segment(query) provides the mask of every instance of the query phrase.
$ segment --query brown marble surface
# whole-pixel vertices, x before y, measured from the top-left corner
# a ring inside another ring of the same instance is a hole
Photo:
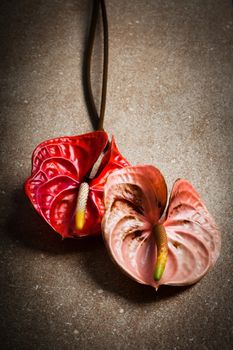
[[[188,178],[200,193],[222,232],[223,241],[220,259],[214,269],[196,285],[188,288],[163,287],[156,293],[152,288],[139,285],[122,274],[109,259],[101,239],[75,240],[61,240],[32,209],[22,190],[23,183],[30,172],[32,151],[40,141],[57,136],[80,134],[92,130],[83,97],[82,72],[83,49],[89,21],[90,1],[63,0],[1,0],[0,5],[0,17],[1,117],[0,121],[1,161],[0,184],[1,207],[0,260],[0,349],[56,350],[85,349],[204,349],[231,349],[233,345],[232,322],[232,274],[233,266],[232,253],[233,141],[233,13],[231,0],[123,1],[107,0],[110,38],[110,58],[108,92],[105,129],[115,136],[120,150],[131,163],[151,163],[160,168],[170,187],[177,177]],[[101,46],[97,38],[92,74],[94,93],[98,103],[100,90]]]

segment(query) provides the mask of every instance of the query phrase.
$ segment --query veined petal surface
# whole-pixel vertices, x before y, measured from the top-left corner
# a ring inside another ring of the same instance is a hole
[[[187,285],[197,282],[214,264],[219,256],[221,241],[219,232],[211,216],[195,190],[186,180],[178,180],[174,185],[168,206],[166,218],[161,219],[166,203],[167,191],[165,182],[160,172],[152,166],[138,166],[125,168],[110,175],[105,186],[105,206],[106,210],[102,224],[103,233],[106,244],[112,258],[126,274],[140,283],[147,284],[157,288],[162,284],[175,285]],[[168,240],[168,256],[164,272],[160,281],[155,281],[153,277],[154,266],[157,259],[157,249],[156,240],[153,234],[153,225],[160,223],[164,226]]]
[[[103,130],[82,135],[69,137],[62,137],[49,140],[38,145],[33,154],[32,161],[32,174],[25,183],[25,191],[37,211],[52,227],[56,231],[64,237],[96,233],[100,226],[101,217],[99,219],[98,201],[91,203],[91,197],[88,201],[87,208],[87,222],[82,232],[77,232],[72,224],[79,187],[81,182],[85,180],[99,156],[107,144],[108,140],[108,136]],[[93,223],[98,223],[98,228]]]
[[[199,195],[188,181],[183,179],[179,179],[174,184],[171,195],[168,208],[167,217],[164,224],[169,240],[169,248],[170,254],[168,258],[170,265],[177,266],[172,274],[165,268],[163,280],[164,284],[186,285],[195,283],[206,274],[206,273],[215,263],[220,253],[221,241],[220,233],[212,217],[203,203]]]
[[[117,171],[110,175],[105,186],[105,207],[106,211],[102,223],[103,233],[106,245],[113,259],[125,273],[137,281],[141,283],[157,286],[157,282],[153,280],[153,271],[156,258],[156,248],[155,239],[152,233],[152,225],[158,222],[166,206],[167,194],[167,189],[164,179],[159,170],[151,166],[136,166],[134,167],[128,167],[121,170]]]

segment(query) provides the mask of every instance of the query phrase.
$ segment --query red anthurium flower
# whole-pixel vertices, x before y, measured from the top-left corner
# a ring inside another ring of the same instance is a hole
[[[220,253],[220,234],[211,216],[197,193],[188,181],[181,179],[177,180],[174,184],[168,205],[167,204],[167,189],[165,181],[159,170],[152,166],[147,165],[143,166],[131,166],[115,172],[109,176],[105,186],[105,206],[106,210],[102,224],[103,233],[107,247],[112,257],[123,271],[140,283],[150,285],[157,288],[162,284],[171,285],[188,285],[197,282],[215,263]]]
[[[43,142],[35,149],[32,159],[32,174],[27,180],[25,184],[25,191],[37,211],[49,224],[52,228],[64,237],[78,237],[97,234],[101,232],[101,220],[104,212],[103,197],[103,187],[108,176],[113,171],[130,164],[120,154],[113,139],[101,161],[94,178],[90,179],[90,174],[94,166],[108,143],[108,135],[103,130],[77,136],[56,138]],[[85,186],[84,197],[79,189],[81,184]]]

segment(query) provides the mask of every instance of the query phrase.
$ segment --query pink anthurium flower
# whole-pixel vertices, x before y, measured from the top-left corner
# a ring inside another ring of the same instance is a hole
[[[146,165],[144,166],[129,166],[110,175],[105,186],[105,213],[102,223],[102,228],[106,245],[113,259],[126,274],[140,283],[150,285],[157,289],[160,285],[190,285],[200,280],[215,263],[219,255],[221,242],[220,234],[211,216],[197,193],[188,181],[179,178],[174,185],[167,205],[167,187],[164,179],[159,170],[152,166]]]
[[[120,154],[113,139],[102,159],[95,173],[94,177],[89,176],[108,143],[108,136],[106,132],[102,131],[97,131],[77,136],[56,138],[43,142],[37,146],[32,157],[32,175],[26,180],[25,187],[25,191],[34,207],[37,211],[47,222],[51,227],[63,237],[79,237],[101,233],[101,222],[104,211],[103,196],[103,191],[104,185],[109,174],[113,171],[129,165],[125,158]]]

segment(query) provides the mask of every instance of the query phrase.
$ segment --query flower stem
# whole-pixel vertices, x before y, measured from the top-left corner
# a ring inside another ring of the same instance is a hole
[[[91,18],[90,28],[87,43],[87,47],[85,51],[83,69],[83,80],[85,96],[87,106],[94,128],[98,130],[104,130],[104,117],[105,111],[107,90],[108,68],[108,56],[109,46],[108,42],[109,38],[108,31],[108,24],[107,13],[105,4],[105,0],[93,0],[93,6]],[[93,94],[91,80],[91,68],[92,58],[94,43],[96,35],[96,29],[99,18],[100,10],[102,15],[103,41],[103,53],[102,86],[101,98],[100,107],[100,111],[98,111]]]

